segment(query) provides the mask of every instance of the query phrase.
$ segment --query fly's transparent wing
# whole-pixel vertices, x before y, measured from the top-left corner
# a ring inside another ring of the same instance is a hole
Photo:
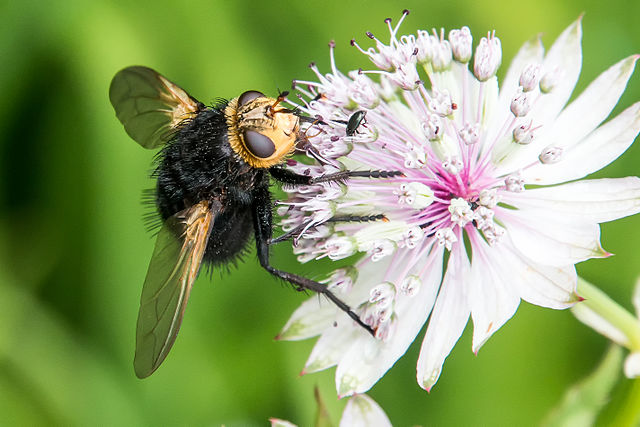
[[[189,95],[182,89],[152,69],[141,66],[132,66],[119,71],[112,80],[109,92],[109,97],[118,118],[124,126],[128,135],[142,146],[150,149],[155,148],[167,142],[180,124],[196,115],[203,105]]]
[[[197,276],[215,215],[214,210],[219,210],[219,205],[202,202],[176,214],[165,222],[159,233],[143,287],[137,324],[136,337],[136,350],[134,364],[136,375],[140,378],[148,377],[158,368],[168,354],[176,339],[193,283]]]

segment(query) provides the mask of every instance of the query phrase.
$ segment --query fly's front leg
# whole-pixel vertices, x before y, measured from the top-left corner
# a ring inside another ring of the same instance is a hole
[[[371,327],[362,321],[358,315],[345,303],[333,294],[325,285],[295,274],[286,272],[275,268],[270,264],[269,253],[269,243],[272,233],[272,215],[268,187],[265,186],[256,190],[254,197],[253,210],[254,225],[258,259],[262,267],[273,275],[292,284],[298,291],[309,290],[324,295],[340,309],[346,313],[349,317],[375,337],[375,333]]]

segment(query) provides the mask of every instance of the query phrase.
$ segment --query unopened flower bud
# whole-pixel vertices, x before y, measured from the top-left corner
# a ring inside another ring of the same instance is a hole
[[[451,30],[449,34],[449,39],[454,59],[461,63],[468,63],[472,54],[472,41],[473,39],[470,30],[466,25],[459,30]]]
[[[544,164],[552,164],[557,162],[561,160],[563,152],[563,149],[560,147],[552,146],[548,146],[543,150],[539,156],[539,160]]]
[[[501,63],[501,59],[502,53],[500,40],[490,33],[489,38],[483,37],[476,49],[474,63],[474,74],[479,81],[486,81],[495,75]]]
[[[524,92],[528,92],[534,89],[539,83],[541,75],[542,69],[541,64],[533,63],[525,67],[519,79],[519,83],[522,88]]]

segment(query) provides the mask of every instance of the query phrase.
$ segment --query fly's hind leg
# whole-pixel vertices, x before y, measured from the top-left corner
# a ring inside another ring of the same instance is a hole
[[[298,291],[309,290],[325,296],[359,325],[375,337],[375,332],[370,326],[363,322],[360,318],[350,307],[331,292],[326,285],[320,283],[298,275],[277,269],[270,264],[269,255],[269,243],[272,233],[272,215],[270,201],[270,196],[267,186],[256,189],[254,196],[253,211],[255,235],[258,259],[262,267],[273,275],[292,284]]]

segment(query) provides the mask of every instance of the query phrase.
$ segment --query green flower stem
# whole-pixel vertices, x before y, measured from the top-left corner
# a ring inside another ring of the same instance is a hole
[[[630,349],[635,351],[640,350],[640,323],[636,317],[631,314],[594,285],[579,277],[578,279],[577,294],[586,299],[579,304],[584,304],[623,333],[627,338],[630,345]]]
[[[625,427],[635,427],[639,425],[640,419],[640,379],[634,379],[631,384],[625,395],[623,402],[616,412],[616,414],[613,419],[607,421],[607,425]]]

